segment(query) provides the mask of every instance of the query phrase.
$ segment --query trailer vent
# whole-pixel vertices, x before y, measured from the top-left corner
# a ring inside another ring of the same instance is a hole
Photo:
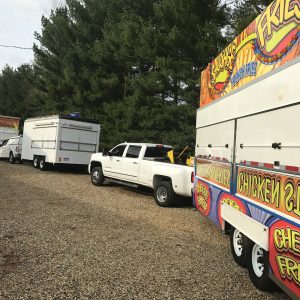
[[[92,129],[92,126],[88,126],[75,124],[69,124],[69,127],[83,129]]]

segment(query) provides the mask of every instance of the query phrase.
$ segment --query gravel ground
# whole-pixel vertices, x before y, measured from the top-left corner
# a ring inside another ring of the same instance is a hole
[[[222,235],[217,228],[197,212],[193,211],[189,203],[177,208],[161,208],[156,205],[151,194],[142,193],[119,186],[111,185],[96,187],[91,185],[90,177],[86,174],[63,171],[53,171],[42,172],[29,165],[10,165],[6,162],[0,160],[0,299],[261,299],[289,299],[282,293],[271,294],[261,292],[254,288],[248,277],[247,271],[236,265],[231,256],[228,236]]]

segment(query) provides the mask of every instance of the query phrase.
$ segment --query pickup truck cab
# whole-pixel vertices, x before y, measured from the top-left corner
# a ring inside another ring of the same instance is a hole
[[[91,175],[91,180],[94,185],[99,186],[103,184],[105,180],[112,181],[134,187],[143,186],[149,187],[154,189],[154,196],[156,203],[160,206],[170,206],[174,203],[175,195],[179,195],[188,197],[192,197],[193,179],[194,175],[193,168],[188,166],[183,165],[171,164],[166,153],[172,150],[172,146],[141,143],[122,143],[110,150],[107,154],[101,153],[92,154],[89,166],[89,172]]]

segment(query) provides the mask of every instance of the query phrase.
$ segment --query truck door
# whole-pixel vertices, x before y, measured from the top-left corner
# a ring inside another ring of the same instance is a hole
[[[125,156],[122,160],[122,167],[124,179],[129,181],[136,182],[138,181],[138,176],[140,163],[139,156],[140,156],[142,147],[137,145],[129,145],[125,154]]]
[[[0,148],[0,158],[8,158],[9,156],[9,149],[7,144],[8,142],[8,140],[5,140]]]
[[[110,176],[113,178],[123,179],[122,168],[122,158],[124,151],[127,146],[128,145],[123,144],[115,147],[109,151],[108,159],[106,161],[105,159],[104,167],[103,165],[104,169],[105,176]]]

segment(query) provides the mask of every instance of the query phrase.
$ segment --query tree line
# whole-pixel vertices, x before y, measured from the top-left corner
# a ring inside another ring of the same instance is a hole
[[[80,112],[83,116],[97,119],[102,127],[100,143],[104,148],[124,141],[164,143],[180,148],[188,145],[193,149],[195,137],[195,118],[199,100],[199,80],[201,71],[226,45],[231,39],[245,28],[271,0],[241,0],[237,1],[197,0],[66,0],[66,4],[53,10],[48,18],[41,17],[42,31],[33,33],[37,42],[33,45],[34,59],[33,65],[22,65],[16,69],[6,66],[0,74],[0,115],[19,116],[23,120],[30,117],[61,113]]]

